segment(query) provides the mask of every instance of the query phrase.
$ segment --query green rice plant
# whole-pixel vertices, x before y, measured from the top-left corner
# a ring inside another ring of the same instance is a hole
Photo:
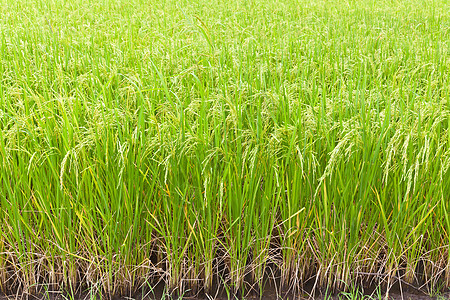
[[[267,174],[261,181],[256,197],[257,200],[254,209],[257,213],[253,215],[253,234],[254,240],[252,255],[252,280],[257,286],[259,294],[262,295],[264,291],[264,284],[263,280],[266,272],[267,265],[271,260],[271,245],[277,220],[279,203],[281,200],[281,190],[276,188],[277,183],[276,179],[279,175],[277,174],[278,170],[273,169],[270,171],[265,171],[264,174]],[[275,165],[272,160],[263,161],[259,163],[266,163],[260,168],[269,168]]]
[[[450,192],[450,121],[448,39],[448,9],[445,1],[333,1],[251,1],[175,2],[132,0],[76,1],[3,1],[0,12],[0,290],[30,293],[62,291],[73,296],[88,290],[97,295],[126,295],[147,284],[152,289],[162,280],[171,295],[211,293],[221,285],[234,296],[255,289],[262,295],[268,275],[280,274],[281,289],[300,292],[307,282],[330,291],[352,292],[348,282],[372,282],[389,287],[396,282],[434,288],[442,284],[448,288],[450,280],[448,196]]]
[[[195,192],[191,206],[189,206],[190,214],[195,215],[194,224],[189,224],[193,237],[195,241],[192,255],[194,259],[193,264],[201,269],[196,270],[197,280],[203,279],[203,288],[206,293],[212,292],[213,286],[213,282],[216,271],[214,266],[217,264],[217,249],[219,245],[218,240],[224,206],[223,191],[223,179],[217,174],[221,171],[214,168],[200,168],[202,161],[197,162],[198,166],[194,169],[201,171],[196,174],[197,178],[194,179],[195,184]],[[218,153],[212,154],[202,160],[210,160],[210,164],[215,166],[219,164]],[[201,277],[199,273],[204,273]]]

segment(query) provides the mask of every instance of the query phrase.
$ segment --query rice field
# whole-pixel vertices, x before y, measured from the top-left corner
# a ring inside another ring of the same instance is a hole
[[[450,288],[450,5],[445,0],[360,0],[196,0],[192,1],[140,0],[3,0],[0,9],[0,289],[4,293],[37,293],[55,291],[74,294],[87,291],[109,295],[123,295],[144,287],[154,288],[160,281],[173,294],[211,293],[219,285],[232,295],[253,290],[261,293],[271,279],[284,291],[301,292],[307,283],[317,290],[345,291],[351,284],[391,285],[395,283],[415,285],[423,289]]]

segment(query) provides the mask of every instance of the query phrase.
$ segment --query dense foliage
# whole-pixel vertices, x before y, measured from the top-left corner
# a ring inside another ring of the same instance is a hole
[[[87,289],[116,294],[163,280],[171,290],[211,290],[213,282],[233,290],[263,287],[264,279],[278,274],[283,287],[298,290],[312,277],[317,287],[343,289],[349,283],[367,280],[391,283],[401,278],[405,282],[450,286],[449,234],[450,230],[450,9],[446,1],[242,0],[225,1],[73,0],[5,0],[0,7],[0,279],[2,291],[82,290]]]

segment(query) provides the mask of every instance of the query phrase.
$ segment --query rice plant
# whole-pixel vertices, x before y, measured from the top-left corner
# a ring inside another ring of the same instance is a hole
[[[152,289],[162,282],[171,295],[212,294],[221,289],[239,297],[251,292],[264,293],[264,287],[271,279],[282,291],[301,292],[306,284],[313,284],[315,290],[345,291],[355,282],[389,287],[395,283],[409,284],[429,291],[450,287],[450,54],[450,9],[445,0],[370,1],[256,0],[209,1],[77,0],[4,0],[0,9],[0,287],[2,293],[38,293],[57,291],[72,295],[81,294],[126,295],[148,286]]]

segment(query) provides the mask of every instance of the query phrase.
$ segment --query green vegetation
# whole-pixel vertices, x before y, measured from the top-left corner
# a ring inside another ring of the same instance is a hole
[[[53,290],[75,292],[87,289],[117,295],[163,279],[171,292],[210,291],[216,282],[233,293],[251,288],[263,289],[266,277],[279,274],[284,289],[299,290],[313,275],[316,287],[345,291],[346,284],[371,280],[391,284],[400,278],[407,283],[427,282],[428,286],[450,286],[450,8],[445,0],[358,1],[274,0],[191,1],[109,0],[3,0],[0,13],[0,290],[34,292]]]

